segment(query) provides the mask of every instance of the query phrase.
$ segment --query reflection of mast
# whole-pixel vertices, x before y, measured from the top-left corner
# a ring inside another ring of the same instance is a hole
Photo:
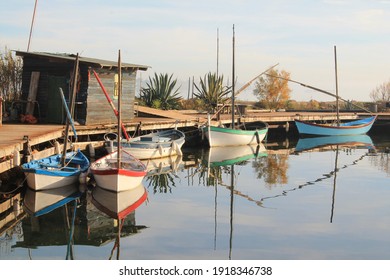
[[[217,199],[218,189],[218,185],[216,180],[214,180],[215,194],[215,202],[214,200],[215,208],[215,212],[214,210],[215,214],[214,221],[215,225],[214,230],[215,231],[214,238],[214,250],[216,250],[217,233]]]
[[[117,250],[116,259],[119,260],[120,258],[120,238],[121,232],[125,219],[125,218],[121,219],[116,219],[116,220],[118,224],[118,233],[113,247],[110,255],[109,259],[110,261],[116,248]]]
[[[335,200],[336,182],[337,173],[338,169],[338,161],[339,147],[337,144],[336,149],[336,155],[335,162],[334,175],[333,186],[332,203],[331,212],[330,223],[334,222],[333,221],[334,208]]]
[[[233,231],[233,210],[234,192],[234,165],[231,165],[231,189],[230,208],[230,229],[229,248],[229,260],[231,260],[232,252]]]
[[[69,230],[69,237],[67,249],[66,260],[74,260],[73,243],[74,227],[76,214],[77,206],[77,200],[74,200],[74,203],[73,208],[74,206],[72,220],[70,225],[69,226],[68,211],[67,205],[65,205],[66,221],[70,229]]]

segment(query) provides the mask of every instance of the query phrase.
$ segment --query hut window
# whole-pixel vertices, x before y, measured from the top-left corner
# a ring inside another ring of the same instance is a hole
[[[118,74],[115,74],[114,77],[114,92],[113,90],[114,94],[114,99],[117,99],[118,97]]]

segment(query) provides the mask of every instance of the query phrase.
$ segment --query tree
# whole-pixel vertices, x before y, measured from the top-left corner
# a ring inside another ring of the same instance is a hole
[[[285,107],[290,97],[291,90],[288,85],[288,80],[291,74],[283,70],[280,73],[276,70],[272,69],[265,75],[260,76],[255,84],[255,89],[254,87],[253,93],[259,100],[259,101],[265,105],[267,109],[279,109]],[[281,79],[277,77],[283,78]]]
[[[197,91],[194,94],[195,96],[203,101],[207,110],[214,109],[218,103],[224,103],[228,99],[227,95],[231,92],[231,87],[223,86],[223,76],[217,76],[217,74],[209,72],[204,78],[200,78],[200,83],[198,87],[195,83],[194,85]]]
[[[7,101],[15,100],[19,98],[21,94],[22,76],[22,59],[19,57],[14,57],[11,51],[9,51],[6,47],[4,53],[0,53],[0,94],[3,99]]]
[[[146,87],[141,89],[140,97],[139,98],[142,104],[149,107],[166,110],[175,109],[180,108],[180,103],[181,97],[179,97],[179,88],[175,89],[177,79],[172,79],[173,73],[169,76],[166,74],[160,74],[158,75],[155,73],[153,78],[149,77]]]
[[[375,102],[389,102],[390,100],[390,79],[388,82],[384,82],[384,83],[376,87],[370,94],[371,99]]]

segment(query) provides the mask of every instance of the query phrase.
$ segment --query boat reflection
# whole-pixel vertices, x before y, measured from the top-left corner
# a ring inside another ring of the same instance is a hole
[[[258,145],[252,145],[217,147],[210,147],[207,154],[203,159],[203,164],[205,168],[201,171],[200,176],[206,176],[207,180],[207,186],[215,186],[215,232],[214,245],[216,248],[217,239],[216,241],[217,233],[217,204],[218,186],[222,186],[226,188],[230,191],[230,204],[229,223],[230,227],[229,236],[229,251],[228,258],[232,260],[233,236],[234,214],[234,196],[238,195],[261,205],[261,202],[257,201],[246,194],[242,193],[237,188],[237,180],[235,172],[235,166],[246,164],[249,160],[256,159],[259,157],[267,156],[266,147],[262,144]],[[228,181],[229,182],[223,182],[223,174],[230,175]]]
[[[166,193],[171,192],[171,188],[175,187],[175,183],[174,179],[177,172],[184,169],[184,163],[181,155],[176,155],[174,156],[145,160],[142,161],[147,168],[147,174],[146,178],[147,186],[153,188],[153,193]]]
[[[116,249],[116,259],[120,259],[120,238],[128,235],[138,233],[140,229],[146,228],[143,226],[137,226],[135,222],[135,210],[147,200],[147,192],[145,187],[142,184],[130,190],[119,192],[111,192],[96,186],[92,192],[92,204],[99,210],[114,220],[113,224],[116,229],[116,235],[114,244],[109,259],[113,259],[112,258]]]
[[[180,155],[173,155],[175,156],[171,156],[162,158],[149,159],[140,161],[146,166],[147,170],[147,176],[151,176],[169,173],[172,172],[176,172],[183,169],[184,168],[184,164],[182,160],[182,156]]]
[[[92,190],[92,202],[95,207],[107,215],[112,218],[121,220],[125,218],[143,203],[147,198],[147,192],[144,186],[141,184],[136,187],[132,189],[126,191],[118,192],[112,192],[104,189],[97,186]]]
[[[75,200],[83,194],[79,190],[79,186],[75,184],[71,184],[60,188],[39,191],[35,191],[27,187],[23,202],[25,211],[30,215],[36,217],[47,214],[48,213],[67,204],[68,203]]]
[[[307,151],[309,150],[323,148],[331,147],[336,145],[340,146],[355,147],[374,147],[373,141],[372,141],[371,137],[365,134],[360,135],[356,135],[330,136],[318,137],[300,138],[297,143],[295,150],[297,152]]]
[[[265,156],[267,155],[265,146],[261,143],[260,145],[245,145],[241,146],[219,147],[210,147],[207,160],[210,167],[221,166],[225,166],[240,163],[255,158]]]
[[[262,201],[269,199],[287,195],[290,192],[301,189],[306,186],[318,184],[319,182],[333,178],[332,187],[333,185],[330,220],[330,223],[333,223],[336,193],[337,177],[338,173],[343,169],[356,164],[366,156],[375,151],[375,146],[370,136],[364,134],[364,135],[329,136],[319,137],[299,138],[295,150],[296,153],[305,152],[332,152],[335,154],[334,161],[334,168],[326,173],[322,173],[320,177],[308,181],[296,187],[290,189],[284,190],[282,194],[269,197],[265,197],[261,199]],[[345,164],[339,169],[339,153],[344,150],[347,154],[351,153],[352,149],[366,149],[368,150],[366,154],[362,155],[357,159],[349,163]]]
[[[66,245],[66,259],[73,259],[74,230],[76,217],[76,211],[80,203],[79,199],[83,193],[79,190],[83,188],[78,184],[71,184],[59,188],[47,190],[37,191],[31,189],[27,189],[23,199],[23,208],[29,216],[29,219],[25,219],[22,226],[24,235],[23,236],[24,240],[16,243],[13,247],[17,247],[28,248],[29,258],[32,259],[32,254],[31,250],[39,246]]]

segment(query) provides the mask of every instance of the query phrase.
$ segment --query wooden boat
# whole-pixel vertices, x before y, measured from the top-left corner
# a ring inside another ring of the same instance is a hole
[[[92,202],[95,207],[110,217],[115,219],[122,220],[131,213],[135,211],[147,198],[147,192],[145,187],[141,183],[135,187],[135,188],[118,193],[108,191],[99,187],[94,188],[92,192]]]
[[[235,100],[235,82],[233,78],[232,88],[232,92],[231,103],[232,107],[231,114],[231,124],[230,128],[224,127],[214,126],[211,124],[210,117],[208,117],[207,125],[201,127],[202,135],[205,135],[208,141],[209,147],[228,146],[234,146],[245,145],[260,144],[265,138],[267,134],[268,130],[268,124],[263,122],[262,121],[258,129],[252,130],[247,130],[237,129],[235,126],[234,108],[235,108],[234,102]],[[235,58],[235,45],[234,26],[233,29],[233,67],[232,76],[235,77]]]
[[[357,146],[366,147],[374,147],[371,137],[365,134],[361,134],[359,135],[346,135],[326,136],[303,138],[299,139],[295,148],[295,151],[298,152],[306,151],[329,146],[344,146],[353,147],[351,146],[359,147]]]
[[[252,130],[246,130],[231,128],[213,126],[209,124],[201,129],[208,141],[210,147],[229,146],[251,145],[255,144],[259,144],[264,141],[268,131],[268,124],[262,122],[262,126],[258,129]]]
[[[31,161],[21,165],[23,171],[26,177],[28,187],[37,191],[58,188],[78,182],[86,177],[90,163],[87,157],[79,150],[75,151],[65,153],[65,164],[62,164],[63,154],[57,154],[41,159]]]
[[[35,217],[39,217],[67,204],[68,203],[77,199],[83,194],[79,190],[77,184],[71,184],[63,187],[54,189],[39,191],[34,191],[30,189],[26,190],[23,201],[26,212]]]
[[[332,125],[320,124],[311,123],[298,120],[295,120],[295,123],[298,130],[299,134],[304,135],[327,135],[331,136],[342,135],[353,135],[364,134],[368,132],[371,128],[377,117],[378,116],[373,116],[366,118],[349,122],[343,123],[340,122],[339,113],[339,100],[347,101],[339,97],[338,90],[337,67],[337,63],[336,46],[334,46],[335,69],[336,85],[336,94],[333,94],[326,91],[291,80],[288,80],[297,83],[301,85],[318,91],[334,97],[336,98],[336,124]],[[367,110],[361,107],[354,104],[352,104],[364,110]]]
[[[134,188],[140,184],[147,173],[146,166],[139,160],[127,152],[123,150],[121,152],[121,160],[119,169],[118,167],[118,152],[116,151],[109,154],[91,163],[90,170],[97,185],[98,186],[104,189],[117,192],[128,190]]]
[[[368,132],[371,128],[376,119],[376,116],[366,118],[350,122],[342,123],[338,125],[331,125],[317,124],[298,120],[294,120],[299,133],[299,134],[304,135],[326,135],[330,136],[353,135],[364,134]]]
[[[121,148],[121,142],[117,136],[117,150],[97,160],[91,164],[90,169],[96,183],[100,187],[107,190],[115,192],[119,192],[135,188],[141,183],[147,172],[145,165],[138,159]],[[118,85],[118,136],[122,134],[121,125],[121,99],[122,87]],[[119,50],[118,65],[118,84],[121,85],[121,69],[120,52]]]
[[[166,130],[152,133],[145,135],[129,139],[130,140],[122,139],[121,144],[122,148],[137,158],[142,160],[147,159],[161,158],[171,156],[178,155],[182,155],[181,149],[185,141],[185,134],[177,129],[169,129],[171,130]],[[106,151],[110,153],[116,149],[117,143],[117,135],[112,133],[104,135],[106,141],[105,145]],[[109,139],[112,134],[116,139]]]

